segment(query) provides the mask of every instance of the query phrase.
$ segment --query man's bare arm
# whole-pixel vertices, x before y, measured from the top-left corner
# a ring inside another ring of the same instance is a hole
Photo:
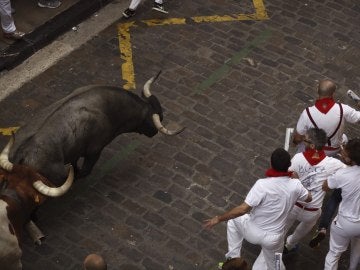
[[[244,201],[242,204],[219,216],[216,216],[210,219],[204,221],[203,227],[210,229],[211,228],[221,222],[241,216],[251,211],[252,207],[251,207],[247,204]]]
[[[306,200],[304,201],[307,203],[312,201],[312,197],[311,192],[308,192],[308,196]]]

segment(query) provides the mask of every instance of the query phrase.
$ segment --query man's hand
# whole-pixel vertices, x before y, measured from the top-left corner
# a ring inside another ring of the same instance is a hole
[[[322,190],[326,192],[330,190],[329,186],[328,185],[328,184],[326,179],[323,183],[322,188]]]
[[[211,228],[219,223],[220,223],[219,217],[217,216],[216,216],[212,218],[204,221],[203,226],[203,227],[207,229],[211,229]]]
[[[293,138],[292,142],[293,140],[293,144],[297,145],[303,141],[305,137],[304,135],[300,135],[295,129],[294,133]]]
[[[298,176],[297,172],[293,171],[290,173],[292,173],[290,177],[290,178],[297,179],[300,177]]]

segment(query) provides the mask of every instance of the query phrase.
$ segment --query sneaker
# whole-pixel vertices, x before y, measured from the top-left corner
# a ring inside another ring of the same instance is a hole
[[[288,254],[297,252],[299,248],[299,244],[296,244],[293,248],[289,249],[285,246],[287,245],[284,245],[283,254],[286,255]]]
[[[163,5],[164,4],[160,4],[155,2],[153,7],[152,9],[163,13],[168,14],[168,11],[166,11]]]
[[[44,8],[57,8],[62,4],[61,1],[57,0],[38,0],[38,6]]]
[[[312,239],[309,243],[309,245],[311,248],[315,248],[319,246],[321,241],[324,240],[324,239],[326,235],[326,230],[324,229],[320,229],[322,230],[318,230]]]
[[[135,10],[130,10],[132,9],[127,8],[122,14],[124,18],[129,18],[135,15]]]
[[[348,89],[347,94],[352,100],[356,101],[360,101],[360,97],[351,90],[349,90]]]
[[[5,38],[15,40],[19,40],[23,39],[23,38],[25,34],[25,33],[21,31],[15,30],[14,32],[6,33],[4,31],[3,35]]]

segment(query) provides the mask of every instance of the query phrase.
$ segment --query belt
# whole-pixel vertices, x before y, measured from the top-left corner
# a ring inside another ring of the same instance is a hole
[[[307,211],[316,211],[320,208],[310,208],[306,207],[301,204],[297,202],[296,201],[295,205]]]
[[[340,147],[333,147],[329,146],[325,146],[324,145],[323,150],[328,151],[332,151],[339,150]]]

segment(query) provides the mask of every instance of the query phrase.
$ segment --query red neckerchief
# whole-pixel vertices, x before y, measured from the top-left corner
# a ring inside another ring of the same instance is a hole
[[[292,172],[281,172],[276,170],[272,168],[271,168],[267,170],[265,174],[268,177],[276,177],[289,176],[289,178],[292,174]]]
[[[309,149],[302,153],[303,154],[305,158],[309,163],[312,166],[316,165],[323,160],[326,156],[324,150],[322,150],[318,151],[318,157],[313,157],[316,152],[316,150],[314,149]]]
[[[321,98],[323,99],[318,99],[315,103],[315,107],[321,112],[324,114],[325,114],[334,106],[335,102],[333,99],[334,98]]]

